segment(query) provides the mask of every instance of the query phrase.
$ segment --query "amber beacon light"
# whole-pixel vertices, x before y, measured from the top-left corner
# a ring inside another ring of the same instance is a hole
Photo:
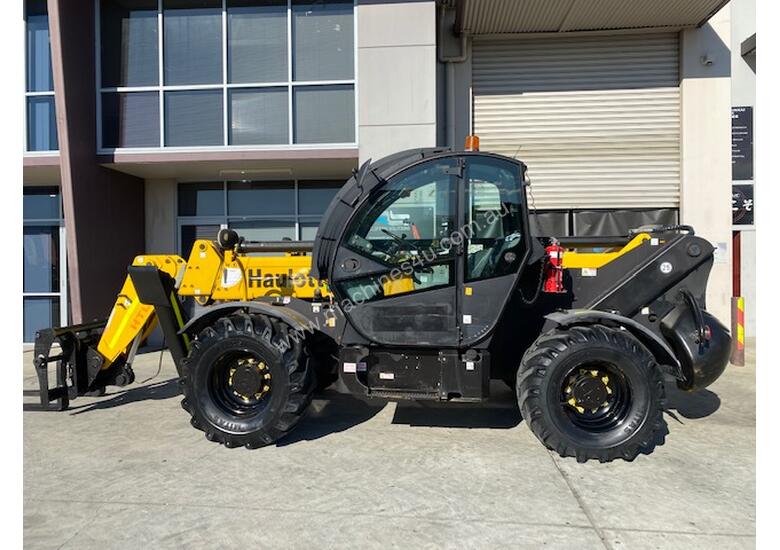
[[[468,135],[465,140],[465,151],[479,151],[479,137],[476,135]]]

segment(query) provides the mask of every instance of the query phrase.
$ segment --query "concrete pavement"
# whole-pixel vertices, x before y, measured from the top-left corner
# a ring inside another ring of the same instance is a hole
[[[670,388],[669,434],[664,445],[631,463],[583,464],[547,452],[521,421],[511,392],[497,383],[493,400],[485,406],[416,404],[363,400],[328,392],[314,401],[309,414],[286,440],[259,450],[229,449],[212,443],[190,426],[188,416],[180,407],[174,368],[166,352],[158,375],[160,352],[142,354],[136,362],[137,383],[99,398],[79,398],[68,412],[24,411],[24,540],[26,548],[311,548],[540,548],[614,549],[631,548],[741,549],[755,547],[755,367],[750,353],[748,368],[729,367],[723,377],[708,390],[687,396]],[[37,388],[29,351],[24,353],[24,389]]]

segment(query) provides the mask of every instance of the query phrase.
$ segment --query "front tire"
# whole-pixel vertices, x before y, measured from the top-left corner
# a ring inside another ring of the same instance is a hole
[[[274,443],[292,430],[301,418],[310,402],[316,384],[313,371],[309,367],[303,345],[290,336],[290,328],[278,320],[262,315],[238,313],[220,319],[201,331],[192,342],[190,354],[183,362],[181,384],[184,396],[181,406],[191,414],[191,425],[205,432],[207,439],[232,447],[256,448]]]
[[[598,325],[555,329],[541,336],[526,353],[517,374],[517,397],[522,416],[540,441],[563,457],[574,456],[581,463],[593,458],[605,463],[617,458],[632,460],[639,454],[651,452],[659,438],[665,434],[665,424],[663,419],[664,395],[663,376],[653,357],[645,347],[627,331]]]

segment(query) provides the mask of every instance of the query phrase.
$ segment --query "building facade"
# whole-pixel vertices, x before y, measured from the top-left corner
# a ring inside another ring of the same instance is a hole
[[[755,337],[756,287],[756,267],[755,208],[754,151],[753,132],[756,116],[755,98],[756,94],[755,80],[756,74],[756,0],[731,0],[731,31],[732,131],[732,171],[733,252],[734,271],[733,294],[745,298],[745,330],[748,337]]]
[[[483,149],[521,158],[528,164],[542,231],[552,234],[623,234],[630,227],[651,223],[688,223],[719,247],[710,285],[709,308],[727,321],[732,288],[730,206],[730,7],[721,0],[670,1],[402,0],[28,0],[25,5],[26,57],[24,188],[24,264],[25,342],[41,327],[102,317],[108,311],[130,260],[137,252],[187,254],[195,238],[214,235],[218,226],[232,227],[249,239],[312,239],[331,196],[362,162],[412,147],[461,146],[466,134],[480,134]]]

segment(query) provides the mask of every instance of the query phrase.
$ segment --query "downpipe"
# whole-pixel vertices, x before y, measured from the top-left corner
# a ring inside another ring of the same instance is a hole
[[[460,54],[456,56],[445,56],[443,52],[444,48],[445,22],[447,10],[447,3],[439,3],[439,10],[438,57],[439,62],[445,64],[446,88],[447,147],[455,148],[455,69],[454,64],[464,63],[469,58],[470,50],[468,41],[469,37],[466,32],[461,33],[460,38]]]

